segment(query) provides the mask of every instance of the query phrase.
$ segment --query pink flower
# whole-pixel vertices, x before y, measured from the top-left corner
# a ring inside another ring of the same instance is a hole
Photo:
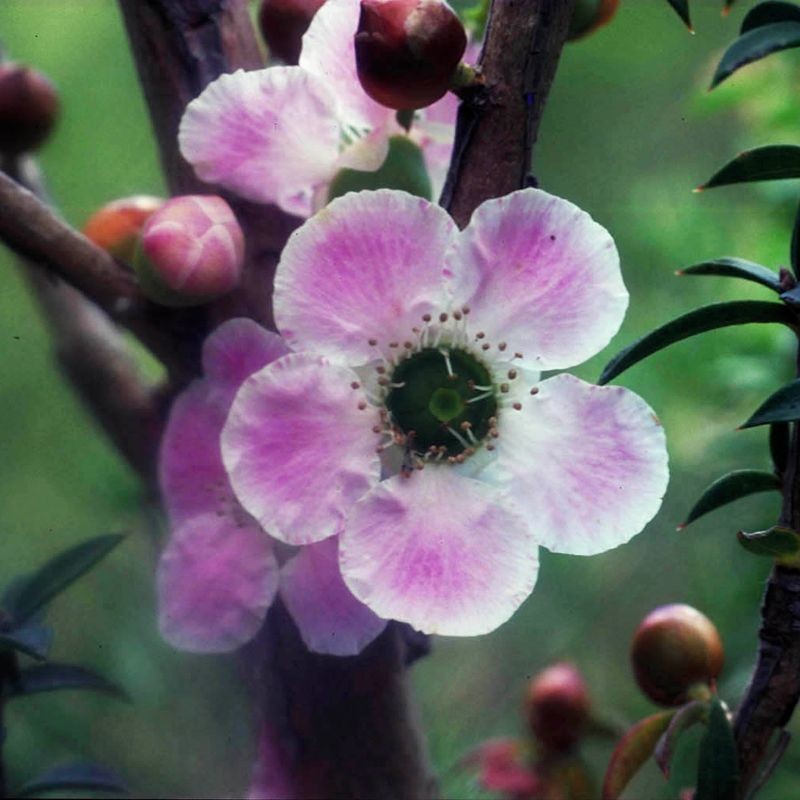
[[[649,406],[622,387],[596,387],[563,373],[540,381],[539,371],[567,368],[602,350],[620,326],[628,302],[612,237],[576,205],[531,188],[482,204],[463,233],[440,207],[405,193],[387,190],[349,194],[334,201],[292,235],[279,263],[275,284],[275,314],[280,332],[293,351],[250,375],[236,394],[222,433],[222,458],[233,492],[244,510],[274,537],[291,545],[309,545],[337,536],[340,573],[351,592],[380,618],[403,620],[423,632],[471,636],[493,630],[510,616],[534,588],[538,567],[538,544],[561,553],[595,554],[629,541],[658,511],[668,478],[664,432]]]
[[[235,393],[245,379],[288,352],[285,342],[248,319],[236,319],[221,325],[205,343],[203,354],[205,377],[192,383],[174,403],[162,445],[160,464],[160,485],[171,525],[171,537],[159,563],[158,576],[161,632],[175,647],[206,653],[233,649],[254,637],[278,591],[291,613],[308,648],[320,652],[347,656],[358,652],[381,632],[386,624],[356,600],[342,582],[337,561],[337,542],[335,537],[300,550],[279,568],[271,539],[237,501],[230,486],[221,458],[219,437]]]
[[[371,100],[362,89],[356,74],[354,39],[359,17],[359,0],[328,0],[316,14],[305,36],[298,66],[271,67],[263,70],[222,75],[189,104],[181,122],[179,136],[181,151],[201,179],[221,185],[247,199],[263,203],[273,203],[289,213],[306,217],[324,204],[328,185],[342,168],[370,171],[378,169],[386,158],[390,137],[405,133],[396,120],[396,112]],[[435,191],[442,186],[448,162],[455,120],[455,103],[445,98],[441,102],[448,118],[413,134],[423,148]],[[446,153],[442,153],[443,140],[447,143]],[[432,106],[434,116],[442,115]]]

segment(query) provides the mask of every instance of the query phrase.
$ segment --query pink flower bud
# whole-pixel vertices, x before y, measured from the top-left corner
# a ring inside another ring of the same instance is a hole
[[[378,103],[391,108],[402,110],[422,108],[438,100],[447,92],[453,75],[465,51],[467,39],[464,27],[455,13],[444,0],[362,0],[359,24],[355,39],[356,60],[359,79],[365,92]]]
[[[580,672],[574,665],[566,662],[559,662],[545,669],[533,678],[527,690],[526,705],[529,726],[535,738],[549,751],[561,753],[571,750],[582,737],[589,719],[591,705],[586,685]]]
[[[620,0],[578,0],[573,12],[568,33],[568,40],[576,40],[589,35],[602,26],[610,22],[617,10]]]
[[[258,16],[259,28],[271,54],[281,59],[287,64],[296,65],[299,59],[303,35],[307,30],[316,11],[324,4],[325,0],[262,0]]]
[[[95,244],[107,251],[116,258],[129,262],[133,261],[139,235],[147,219],[165,203],[163,199],[145,195],[137,195],[116,200],[104,205],[89,218],[83,228],[83,234]]]
[[[39,72],[24,66],[9,63],[0,65],[0,153],[15,155],[37,148],[50,134],[56,122],[59,106],[58,96],[54,87],[47,77]]]
[[[239,283],[244,259],[244,236],[231,208],[220,196],[179,196],[167,201],[159,210],[152,214],[143,227],[135,264],[143,290],[155,301],[167,305],[191,305],[208,301],[231,291]]]
[[[636,679],[643,692],[655,702],[667,706],[681,705],[689,699],[690,690],[697,685],[712,685],[722,669],[724,658],[723,646],[717,629],[707,617],[692,607],[684,604],[672,604],[656,608],[640,624],[634,635],[631,654]]]

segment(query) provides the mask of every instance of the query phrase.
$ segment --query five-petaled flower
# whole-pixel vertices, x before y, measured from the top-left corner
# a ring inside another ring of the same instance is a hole
[[[391,138],[406,133],[396,120],[396,112],[371,100],[361,87],[356,72],[354,39],[359,17],[359,0],[328,0],[315,15],[305,36],[298,66],[282,66],[222,75],[189,104],[181,122],[179,136],[181,150],[201,179],[226,187],[247,199],[263,203],[273,203],[289,213],[305,217],[325,204],[330,183],[343,168],[370,171],[378,170],[388,155]],[[419,114],[412,127],[412,137],[421,147],[435,192],[442,185],[452,143],[456,103],[450,95]]]
[[[249,375],[235,394],[221,436],[222,464],[247,526],[256,522],[276,540],[303,547],[337,537],[340,574],[352,593],[380,618],[402,620],[425,632],[467,636],[489,632],[506,620],[532,591],[538,570],[538,544],[560,553],[597,554],[630,540],[658,510],[668,477],[664,432],[647,403],[625,388],[592,386],[564,373],[541,381],[540,371],[568,368],[599,352],[619,328],[628,302],[614,244],[608,232],[573,204],[538,190],[528,189],[482,203],[463,232],[441,208],[409,194],[388,190],[350,194],[335,200],[293,234],[282,255],[275,279],[275,315],[279,331],[291,351]]]

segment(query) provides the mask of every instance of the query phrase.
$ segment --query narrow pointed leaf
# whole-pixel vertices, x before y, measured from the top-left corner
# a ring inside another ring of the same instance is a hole
[[[800,420],[800,379],[797,379],[780,388],[766,400],[762,404],[740,428],[744,429],[761,425],[782,422],[791,422]]]
[[[774,423],[770,426],[769,441],[769,446],[774,468],[777,474],[781,475],[785,472],[788,462],[790,429],[788,423]]]
[[[91,670],[77,665],[54,663],[45,663],[21,670],[16,680],[9,685],[8,697],[25,696],[38,693],[61,690],[88,690],[107,694],[122,699],[128,699],[126,693],[117,685]]]
[[[701,190],[746,182],[787,179],[800,177],[800,146],[790,145],[768,145],[741,153],[717,172],[704,184],[697,188]]]
[[[743,19],[740,30],[741,35],[762,26],[778,22],[793,21],[800,22],[800,6],[792,2],[786,2],[782,0],[768,0],[757,5],[750,10]]]
[[[688,0],[666,0],[675,11],[690,31],[693,31],[690,16],[689,4]]]
[[[791,240],[790,253],[790,261],[795,277],[800,277],[800,204],[796,213]]]
[[[780,491],[781,483],[777,476],[771,472],[752,470],[738,470],[727,474],[710,484],[692,508],[680,527],[684,528],[702,516],[729,503],[752,494],[768,491]]]
[[[128,790],[118,776],[109,769],[91,762],[76,762],[51,768],[13,793],[14,797],[20,798],[31,797],[48,792],[58,791],[79,792],[98,792],[118,794],[128,794]]]
[[[780,293],[782,290],[779,275],[773,271],[757,263],[733,257],[723,257],[687,267],[678,271],[678,275],[709,275],[739,278],[757,283]]]
[[[707,704],[696,700],[688,703],[680,708],[672,718],[666,730],[659,739],[654,751],[654,758],[665,777],[669,779],[671,761],[677,743],[680,737],[684,732],[703,719],[707,708]]]
[[[800,21],[783,21],[767,24],[750,30],[738,38],[728,49],[723,56],[714,75],[710,88],[713,89],[739,69],[771,54],[783,50],[800,46]]]
[[[738,757],[732,727],[721,701],[715,697],[711,702],[707,731],[700,744],[698,771],[695,800],[730,800],[735,797],[738,783]]]
[[[796,319],[790,310],[778,303],[759,301],[731,301],[702,307],[682,316],[649,333],[618,353],[606,366],[598,381],[601,385],[607,383],[627,369],[647,357],[675,343],[704,332],[735,325],[754,323],[781,323],[792,327]]]
[[[13,650],[24,654],[38,660],[44,660],[52,643],[53,633],[51,628],[39,625],[29,625],[0,633],[0,649]]]
[[[38,570],[26,577],[21,584],[15,586],[12,596],[3,598],[3,605],[7,611],[18,624],[27,621],[43,608],[57,595],[67,588],[109,553],[123,540],[124,536],[115,534],[97,537],[81,543],[59,554]]]
[[[763,531],[748,533],[743,531],[737,532],[737,539],[744,548],[753,554],[773,558],[778,558],[796,554],[800,549],[800,536],[792,529],[778,526]]]
[[[671,711],[664,711],[644,718],[631,727],[618,743],[612,755],[603,783],[601,796],[603,800],[617,800],[628,784],[643,765],[651,756],[660,738],[666,730],[675,712]]]

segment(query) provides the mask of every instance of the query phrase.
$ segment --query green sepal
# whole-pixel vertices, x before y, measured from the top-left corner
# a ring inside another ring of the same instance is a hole
[[[0,650],[9,650],[24,654],[38,660],[45,660],[53,641],[53,632],[50,627],[37,624],[32,624],[15,628],[11,630],[0,632]]]
[[[642,719],[631,727],[619,741],[612,755],[604,778],[601,796],[602,800],[617,800],[628,784],[644,764],[653,754],[659,740],[666,730],[675,713],[674,711],[663,711]]]
[[[713,77],[710,88],[713,89],[739,69],[776,52],[800,46],[800,21],[783,21],[763,25],[748,31],[732,43],[724,54]]]
[[[692,24],[690,19],[689,0],[666,0],[669,4],[679,16],[689,30],[693,32]]]
[[[129,790],[115,773],[107,768],[92,762],[85,761],[60,765],[47,770],[35,779],[13,792],[12,796],[19,798],[30,797],[49,792],[96,792],[116,794],[128,794]]]
[[[740,153],[717,172],[704,184],[698,187],[698,191],[716,187],[747,182],[788,179],[800,177],[800,146],[790,145],[768,145]]]
[[[747,550],[756,555],[777,558],[793,555],[800,551],[800,537],[794,530],[779,526],[775,526],[767,530],[750,533],[739,531],[736,536],[740,544]]]
[[[800,379],[797,379],[782,387],[765,400],[759,407],[740,428],[745,429],[767,424],[783,422],[792,422],[800,420]]]
[[[678,270],[677,275],[708,275],[739,278],[757,283],[779,293],[783,291],[779,275],[773,271],[757,263],[733,257],[723,257],[703,262]]]
[[[695,800],[730,800],[736,796],[739,777],[738,756],[732,726],[722,702],[715,696],[711,701],[706,733],[700,743],[697,781]]]
[[[345,168],[339,171],[330,184],[328,195],[328,201],[352,191],[371,190],[388,188],[405,191],[428,200],[432,199],[432,185],[425,164],[421,148],[405,136],[392,136],[389,141],[389,149],[385,160],[379,169],[372,171],[364,171]]]
[[[740,35],[769,24],[788,21],[795,21],[800,22],[800,7],[794,3],[781,0],[768,0],[755,6],[745,15],[740,28]]]
[[[796,321],[795,315],[783,305],[771,302],[770,301],[733,301],[705,306],[690,312],[664,325],[639,339],[618,353],[605,367],[598,381],[600,385],[605,384],[638,362],[670,345],[704,332],[735,325],[754,323],[780,323],[792,327]]]
[[[0,604],[11,617],[17,626],[32,618],[56,596],[62,592],[108,554],[124,539],[124,535],[110,534],[90,539],[62,552],[46,563],[38,570],[13,583],[0,600]]]
[[[128,696],[122,688],[93,671],[78,665],[55,663],[50,662],[36,665],[20,670],[15,679],[7,685],[7,697],[12,698],[59,690],[87,690],[107,694],[119,699],[128,700]]]
[[[780,491],[781,483],[778,477],[770,472],[754,470],[738,470],[729,473],[718,479],[708,486],[690,511],[685,521],[678,528],[683,529],[696,520],[708,513],[741,498],[757,493],[768,491]]]
[[[654,751],[654,759],[667,780],[670,774],[670,767],[676,744],[683,733],[694,725],[704,719],[708,709],[708,703],[697,700],[693,700],[680,707],[671,719],[667,728],[658,741]]]

